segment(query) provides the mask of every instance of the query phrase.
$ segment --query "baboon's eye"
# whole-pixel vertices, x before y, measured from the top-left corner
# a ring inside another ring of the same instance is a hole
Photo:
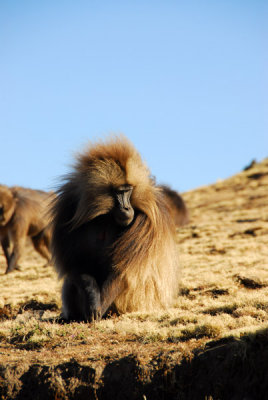
[[[3,215],[4,213],[4,207],[0,205],[0,215]]]

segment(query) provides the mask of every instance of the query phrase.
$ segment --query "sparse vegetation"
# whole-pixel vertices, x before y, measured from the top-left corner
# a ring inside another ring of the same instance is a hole
[[[225,399],[224,390],[219,388],[227,378],[216,374],[215,365],[221,372],[220,355],[228,372],[237,365],[239,357],[243,357],[245,373],[255,362],[255,352],[259,357],[259,386],[268,388],[263,382],[264,378],[261,368],[268,339],[268,158],[231,178],[207,187],[203,187],[184,194],[184,198],[190,210],[190,224],[178,230],[177,237],[182,269],[181,278],[181,289],[173,308],[153,313],[134,313],[111,317],[94,324],[75,323],[63,324],[57,319],[60,313],[60,284],[52,267],[42,267],[43,260],[28,245],[25,257],[21,263],[22,269],[0,277],[0,340],[0,362],[1,366],[0,383],[0,397],[4,399],[18,398],[23,386],[21,375],[24,371],[18,369],[15,375],[8,372],[9,364],[17,369],[23,357],[26,366],[24,372],[34,365],[50,369],[61,383],[46,384],[55,398],[94,398],[93,394],[88,397],[88,393],[96,393],[95,398],[103,399],[109,384],[105,370],[118,371],[118,364],[124,370],[126,362],[130,377],[136,376],[136,394],[145,391],[147,399],[174,398],[164,394],[176,388],[182,399],[198,398]],[[209,383],[200,392],[203,397],[189,397],[192,389],[187,389],[183,380],[189,370],[204,362],[212,374],[210,378],[203,373],[203,379],[210,379]],[[158,381],[156,370],[172,382],[157,392],[148,392],[149,379]],[[68,363],[78,382],[72,387],[64,363]],[[86,366],[94,370],[95,378],[82,378],[82,372]],[[1,253],[0,260],[1,272],[5,272],[5,259]],[[32,367],[32,377],[40,376],[38,371]],[[245,395],[250,395],[250,389],[246,389]],[[221,350],[223,345],[225,350],[224,356]]]

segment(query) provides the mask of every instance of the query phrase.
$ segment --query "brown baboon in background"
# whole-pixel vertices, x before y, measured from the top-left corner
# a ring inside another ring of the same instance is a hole
[[[48,214],[49,206],[53,195],[42,191],[29,189],[20,187],[8,187],[4,185],[0,185],[0,238],[2,246],[7,262],[6,274],[15,269],[19,269],[18,264],[21,255],[25,246],[27,236],[31,237],[32,242],[36,250],[49,262],[51,257],[49,249],[51,238],[51,228],[49,227]]]
[[[170,212],[163,191],[155,185],[150,176],[150,172],[133,146],[125,137],[116,137],[104,142],[100,142],[91,146],[83,153],[79,155],[73,172],[67,176],[66,181],[60,189],[53,208],[53,222],[52,249],[59,277],[64,277],[62,293],[63,317],[68,320],[79,320],[90,321],[101,318],[113,305],[120,313],[141,310],[152,310],[169,306],[178,292],[179,273],[175,237],[175,225],[170,217]]]
[[[170,207],[171,216],[174,221],[176,226],[179,227],[185,225],[190,222],[189,221],[189,215],[188,210],[184,201],[181,195],[177,192],[173,190],[169,187],[165,185],[160,185],[160,187],[163,191],[166,197]]]

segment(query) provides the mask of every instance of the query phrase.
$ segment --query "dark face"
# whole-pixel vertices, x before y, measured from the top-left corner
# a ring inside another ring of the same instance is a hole
[[[117,224],[121,226],[127,226],[133,221],[134,215],[134,210],[132,206],[130,201],[133,188],[131,185],[122,185],[114,190],[114,194],[115,206],[113,210],[113,216]]]

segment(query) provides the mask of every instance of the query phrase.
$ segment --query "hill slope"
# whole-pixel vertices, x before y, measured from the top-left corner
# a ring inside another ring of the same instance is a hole
[[[174,308],[161,312],[151,314],[133,313],[107,319],[92,325],[75,323],[62,325],[57,322],[56,317],[60,311],[60,286],[52,267],[44,268],[41,259],[29,246],[20,272],[1,276],[0,283],[1,296],[0,311],[0,398],[5,399],[163,399],[264,399],[268,389],[267,357],[268,340],[268,158],[252,168],[221,182],[194,190],[183,195],[190,210],[191,220],[189,225],[179,230],[177,235],[182,271],[182,287]],[[0,268],[4,272],[4,257],[0,256]]]

